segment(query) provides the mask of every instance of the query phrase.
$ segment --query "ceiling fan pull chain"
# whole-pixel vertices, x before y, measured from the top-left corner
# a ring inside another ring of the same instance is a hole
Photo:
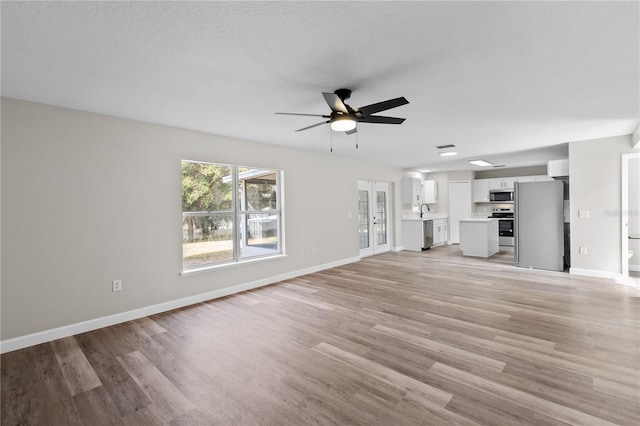
[[[359,148],[358,143],[358,132],[356,132],[356,149],[357,149]]]
[[[333,150],[332,144],[333,136],[332,138],[333,134],[333,133],[331,129],[332,128],[329,128],[330,138],[330,151],[332,154]]]

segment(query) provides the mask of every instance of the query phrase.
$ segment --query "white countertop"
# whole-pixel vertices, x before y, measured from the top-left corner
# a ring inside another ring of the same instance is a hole
[[[477,218],[473,218],[459,219],[459,222],[464,222],[487,223],[499,220],[495,218],[485,218],[475,217]]]
[[[419,215],[419,214],[404,215],[402,216],[402,220],[411,221],[422,221],[438,219],[446,219],[448,218],[448,214],[444,213],[425,213],[421,219]]]

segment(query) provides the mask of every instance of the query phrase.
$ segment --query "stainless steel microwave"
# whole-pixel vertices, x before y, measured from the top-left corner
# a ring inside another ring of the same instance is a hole
[[[489,201],[492,203],[514,203],[514,194],[513,190],[490,190],[489,195],[490,196]]]

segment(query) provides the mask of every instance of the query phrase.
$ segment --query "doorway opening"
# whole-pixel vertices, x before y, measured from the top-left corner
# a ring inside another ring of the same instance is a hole
[[[640,183],[640,152],[622,154],[621,161],[621,260],[621,282],[640,287]]]

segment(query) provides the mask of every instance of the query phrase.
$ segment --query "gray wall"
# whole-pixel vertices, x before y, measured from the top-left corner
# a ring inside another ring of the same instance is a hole
[[[572,269],[576,268],[613,274],[621,273],[621,154],[631,152],[631,135],[583,141],[569,143],[571,230],[571,251]],[[589,210],[590,218],[578,218],[578,210]],[[578,247],[587,247],[589,253],[585,255],[578,254]]]
[[[3,340],[283,274],[358,256],[357,219],[357,180],[361,178],[393,182],[398,189],[404,172],[399,169],[352,161],[333,155],[317,154],[207,134],[2,98],[2,282],[2,336]],[[280,169],[285,171],[286,258],[242,265],[181,278],[181,158]],[[115,293],[111,291],[111,279],[123,279],[123,291]],[[394,221],[395,247],[400,245],[400,221]],[[393,211],[399,216],[401,206],[396,200]]]

